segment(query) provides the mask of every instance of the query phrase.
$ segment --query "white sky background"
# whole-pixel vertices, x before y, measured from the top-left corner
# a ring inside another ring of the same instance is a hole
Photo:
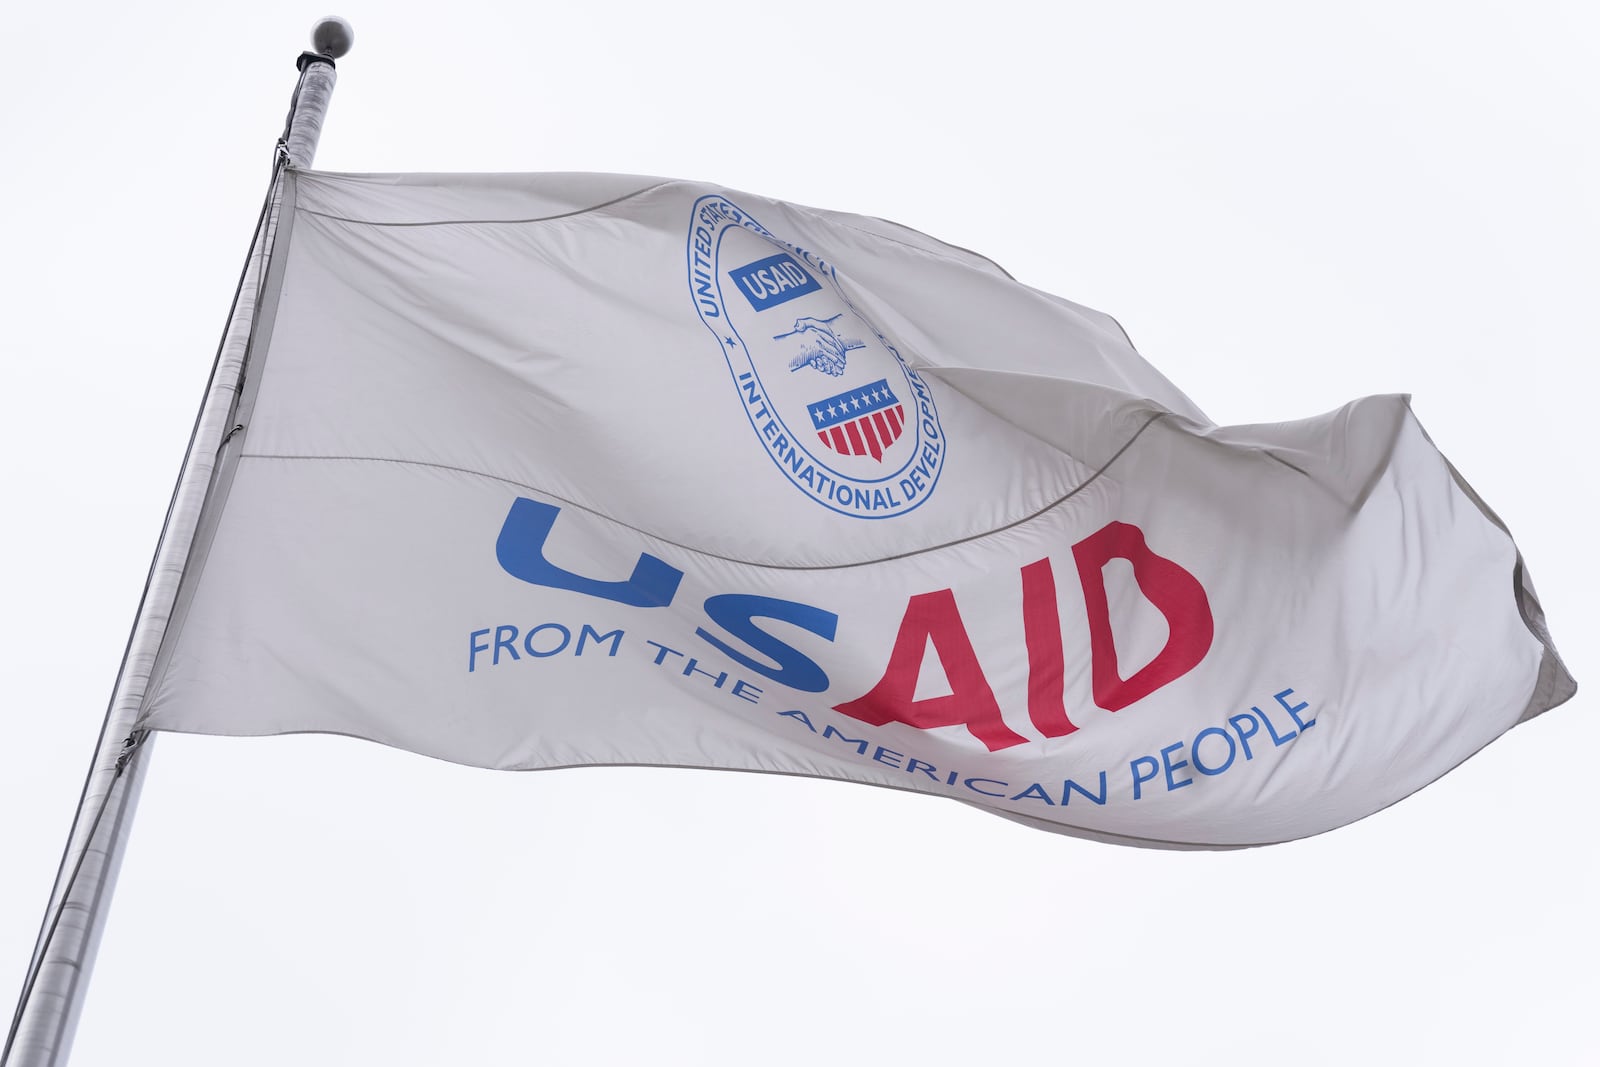
[[[1573,702],[1510,734],[1431,788],[1363,822],[1305,842],[1232,854],[1161,853],[1097,845],[1025,829],[955,803],[841,784],[672,770],[478,771],[343,738],[159,738],[74,1051],[76,1064],[970,1064],[1595,1063],[1600,941],[1592,688]],[[796,3],[424,4],[346,2],[358,43],[341,70],[317,165],[330,170],[601,170],[698,178],[824,207],[884,216],[990,255],[1023,281],[1117,315],[1143,353],[1221,423],[1298,419],[1367,393],[1409,392],[1433,438],[1512,528],[1537,581],[1555,638],[1580,685],[1596,683],[1594,393],[1600,254],[1600,17],[1593,4],[970,4]],[[10,11],[0,91],[0,448],[7,569],[0,620],[0,995],[19,987],[178,464],[246,248],[309,24],[322,9],[210,0]]]

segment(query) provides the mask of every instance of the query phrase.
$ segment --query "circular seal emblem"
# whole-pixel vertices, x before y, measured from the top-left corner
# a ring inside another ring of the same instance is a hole
[[[689,289],[700,317],[717,342],[757,441],[784,476],[810,499],[840,514],[867,519],[886,519],[914,510],[933,493],[945,463],[947,448],[931,389],[878,329],[862,316],[841,289],[834,267],[819,255],[780,239],[726,197],[708,194],[694,203],[686,244]]]

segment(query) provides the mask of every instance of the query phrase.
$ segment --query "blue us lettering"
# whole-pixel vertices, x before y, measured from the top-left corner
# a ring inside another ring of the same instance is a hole
[[[824,692],[830,684],[822,666],[756,621],[763,620],[792,626],[830,642],[835,638],[838,616],[813,605],[752,594],[725,593],[707,597],[701,608],[711,629],[696,627],[695,636],[738,664],[776,683],[806,692]],[[640,553],[627,580],[594,579],[562,568],[545,557],[545,545],[561,508],[527,498],[515,499],[496,543],[497,560],[508,574],[532,585],[570,591],[594,598],[639,608],[668,607],[676,596],[683,572],[654,556]],[[472,657],[496,649],[485,630],[474,634]],[[740,690],[741,699],[751,699]]]

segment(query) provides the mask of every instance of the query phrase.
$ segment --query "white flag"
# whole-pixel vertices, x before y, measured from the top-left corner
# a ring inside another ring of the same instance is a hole
[[[1085,837],[1168,847],[1232,847],[1304,837],[1370,814],[1437,778],[1514,724],[1565,700],[1575,689],[1552,646],[1512,538],[1430,443],[1402,397],[1365,398],[1317,420],[1220,428],[1140,358],[1112,318],[1019,285],[986,259],[897,226],[691,183],[617,176],[352,176],[294,173],[236,417],[141,718],[146,728],[239,735],[316,731],[354,735],[461,763],[516,769],[632,763],[753,770],[859,781],[969,801],[1000,814]]]

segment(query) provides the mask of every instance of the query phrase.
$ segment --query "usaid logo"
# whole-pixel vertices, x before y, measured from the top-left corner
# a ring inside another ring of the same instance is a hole
[[[834,268],[815,253],[784,242],[725,197],[710,194],[694,202],[686,247],[689,288],[699,315],[717,342],[757,441],[785,477],[812,500],[840,514],[871,519],[889,518],[913,510],[932,494],[945,463],[947,445],[930,388],[883,335],[859,313],[840,287]]]
[[[730,276],[756,311],[762,311],[820,289],[819,283],[788,253],[780,253],[730,271]]]

